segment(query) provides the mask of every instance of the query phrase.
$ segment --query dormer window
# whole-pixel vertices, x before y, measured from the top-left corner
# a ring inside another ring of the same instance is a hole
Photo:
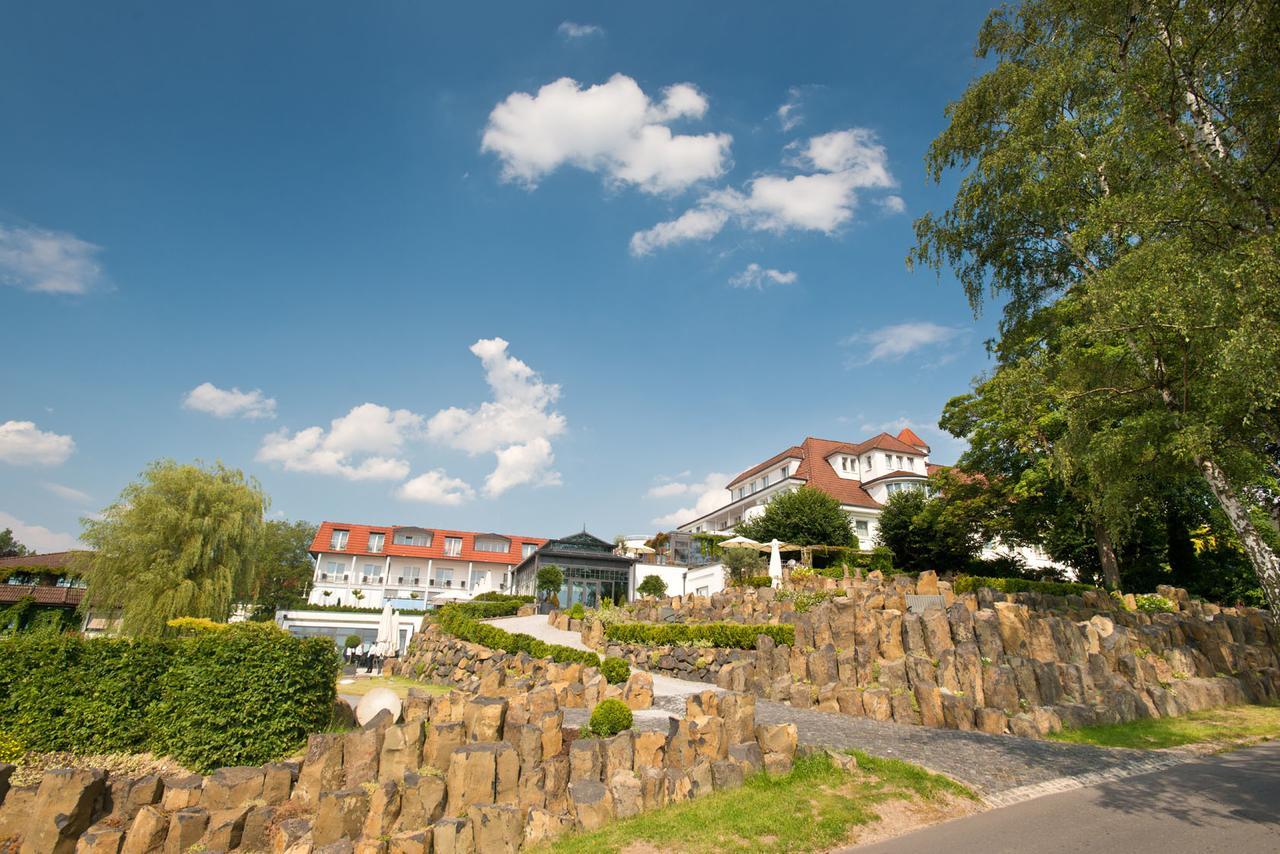
[[[507,553],[510,548],[509,542],[505,539],[496,537],[477,537],[475,541],[475,549],[478,551],[498,553]]]
[[[349,535],[349,531],[345,530],[339,530],[335,529],[331,535],[331,549],[340,551],[345,549],[347,545]]]
[[[384,546],[385,538],[384,533],[370,533],[368,543],[368,551],[372,553],[378,553],[382,551]]]
[[[395,533],[394,540],[395,544],[402,545],[424,547],[429,547],[432,542],[432,537],[429,533],[423,532],[407,532],[399,531]]]

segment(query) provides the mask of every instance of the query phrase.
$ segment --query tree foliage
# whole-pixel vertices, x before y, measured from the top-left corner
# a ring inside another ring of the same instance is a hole
[[[763,543],[769,542],[775,538],[782,542],[797,545],[856,546],[856,540],[846,515],[837,499],[813,487],[803,486],[796,490],[775,495],[766,503],[763,513],[750,520],[744,521],[737,526],[736,533]]]
[[[86,581],[85,607],[122,610],[122,631],[128,635],[157,636],[168,633],[167,620],[185,615],[227,621],[235,602],[246,600],[254,588],[264,532],[263,515],[268,502],[257,482],[219,464],[207,467],[164,460],[152,464],[97,519],[86,519],[83,540],[95,550],[83,556],[80,568]]]
[[[979,56],[998,60],[947,110],[949,125],[929,151],[927,166],[935,180],[954,167],[965,171],[950,209],[918,219],[912,261],[954,269],[976,312],[990,296],[1004,303],[994,382],[1028,392],[1029,439],[1047,439],[1045,475],[1092,520],[1105,565],[1111,530],[1122,530],[1154,478],[1196,476],[1212,495],[1254,568],[1274,614],[1280,615],[1280,569],[1274,523],[1280,415],[1280,245],[1276,232],[1280,179],[1280,89],[1275,74],[1280,58],[1275,4],[1198,0],[1178,4],[1143,0],[1029,0],[991,13],[979,36]]]
[[[314,564],[309,552],[310,545],[317,531],[317,525],[303,521],[270,520],[265,523],[260,552],[257,558],[257,583],[253,603],[255,618],[271,619],[276,610],[304,605],[310,591],[314,572]]]
[[[555,565],[547,565],[539,568],[536,575],[536,589],[548,600],[557,597],[564,584],[565,577],[562,569]]]
[[[982,542],[977,525],[967,512],[970,508],[962,504],[952,504],[944,494],[929,498],[922,490],[904,490],[891,495],[879,519],[879,541],[891,550],[898,568],[911,571],[931,570],[953,572],[966,570],[981,548]]]
[[[17,540],[11,528],[6,528],[0,532],[0,558],[24,556],[33,553],[26,548],[22,543]]]
[[[766,569],[766,562],[762,554],[753,549],[729,547],[724,549],[721,561],[724,568],[726,585],[742,584],[746,579],[763,574]]]
[[[659,575],[650,574],[645,576],[637,588],[637,592],[642,595],[658,598],[666,595],[667,585]]]

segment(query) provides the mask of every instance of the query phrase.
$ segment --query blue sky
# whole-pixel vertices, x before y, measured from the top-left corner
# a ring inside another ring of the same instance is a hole
[[[974,319],[951,276],[905,270],[914,216],[944,207],[955,183],[929,184],[921,158],[944,123],[944,108],[983,67],[971,54],[985,4],[622,4],[230,3],[113,4],[11,4],[0,41],[0,308],[6,344],[0,367],[0,521],[44,551],[63,546],[153,458],[220,460],[260,479],[277,515],[561,535],[584,525],[603,537],[665,525],[730,475],[809,435],[855,440],[908,423],[933,444],[935,462],[952,462],[961,448],[935,428],[941,406],[989,366],[983,347],[995,318]]]

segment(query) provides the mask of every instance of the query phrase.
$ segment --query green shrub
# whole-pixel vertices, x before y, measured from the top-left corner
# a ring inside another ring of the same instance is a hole
[[[771,625],[747,625],[735,623],[712,623],[692,624],[670,623],[657,624],[649,623],[621,623],[605,627],[605,638],[620,643],[653,646],[688,646],[699,640],[711,641],[710,646],[721,648],[754,649],[759,635],[767,635],[778,644],[794,645],[795,627],[789,624]]]
[[[984,587],[1004,593],[1033,592],[1057,596],[1078,595],[1097,588],[1087,584],[1075,582],[1050,582],[1036,581],[1019,578],[992,578],[961,575],[953,581],[953,591],[957,594],[974,592],[978,589]]]
[[[605,658],[601,665],[601,671],[609,684],[618,684],[626,682],[630,675],[630,670],[629,666],[625,660],[618,657],[611,656]]]
[[[517,600],[503,600],[499,601],[485,600],[471,600],[447,606],[463,610],[466,614],[474,619],[488,619],[515,615],[523,603]]]
[[[472,601],[516,602],[522,604],[533,604],[537,599],[533,596],[508,594],[496,591],[488,591],[473,597]]]
[[[733,586],[739,586],[756,588],[771,587],[773,582],[772,577],[767,575],[747,577],[733,583]]]
[[[893,562],[894,556],[892,550],[886,546],[877,546],[872,550],[868,564],[869,569],[873,571],[890,572],[893,568]]]
[[[514,654],[522,652],[537,658],[548,658],[561,663],[581,663],[599,667],[600,661],[599,656],[593,652],[580,650],[565,646],[549,644],[525,633],[511,633],[493,625],[481,622],[475,618],[474,611],[493,606],[504,607],[512,603],[480,603],[468,602],[442,606],[437,613],[438,625],[447,633],[459,639]]]
[[[1139,594],[1134,597],[1137,610],[1148,613],[1170,613],[1174,611],[1174,606],[1172,602],[1164,596],[1157,594]]]
[[[829,578],[840,580],[844,578],[845,574],[845,567],[842,563],[820,568],[815,570],[816,574]]]
[[[658,598],[666,595],[667,585],[660,576],[651,574],[646,576],[638,586],[637,591],[640,595]]]
[[[225,765],[253,765],[275,760],[299,748],[308,733],[324,729],[333,708],[338,661],[332,642],[324,638],[294,639],[271,624],[244,623],[191,636],[167,639],[84,638],[76,635],[34,632],[0,638],[0,730],[21,735],[25,748],[42,752],[63,751],[82,754],[148,751],[169,755],[199,771]]]
[[[344,647],[348,649],[354,649],[360,647],[363,643],[362,638],[356,634],[349,634],[344,641]]]
[[[0,731],[0,763],[12,763],[16,762],[22,758],[26,751],[21,741],[15,736],[7,732]]]
[[[633,714],[629,707],[619,699],[606,699],[599,703],[592,712],[590,716],[589,727],[591,735],[603,738],[608,738],[633,727]]]
[[[568,612],[568,616],[572,619],[581,620],[585,618],[585,609],[582,603],[578,602],[579,603],[574,603]]]

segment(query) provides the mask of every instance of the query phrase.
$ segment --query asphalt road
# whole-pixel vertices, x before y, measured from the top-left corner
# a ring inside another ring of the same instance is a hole
[[[862,854],[922,854],[928,852],[991,854],[1081,852],[1122,852],[1126,854],[1190,854],[1280,852],[1280,744],[1272,743],[1210,757],[1164,770],[1087,788],[1051,795],[935,826],[883,843],[846,850]]]

